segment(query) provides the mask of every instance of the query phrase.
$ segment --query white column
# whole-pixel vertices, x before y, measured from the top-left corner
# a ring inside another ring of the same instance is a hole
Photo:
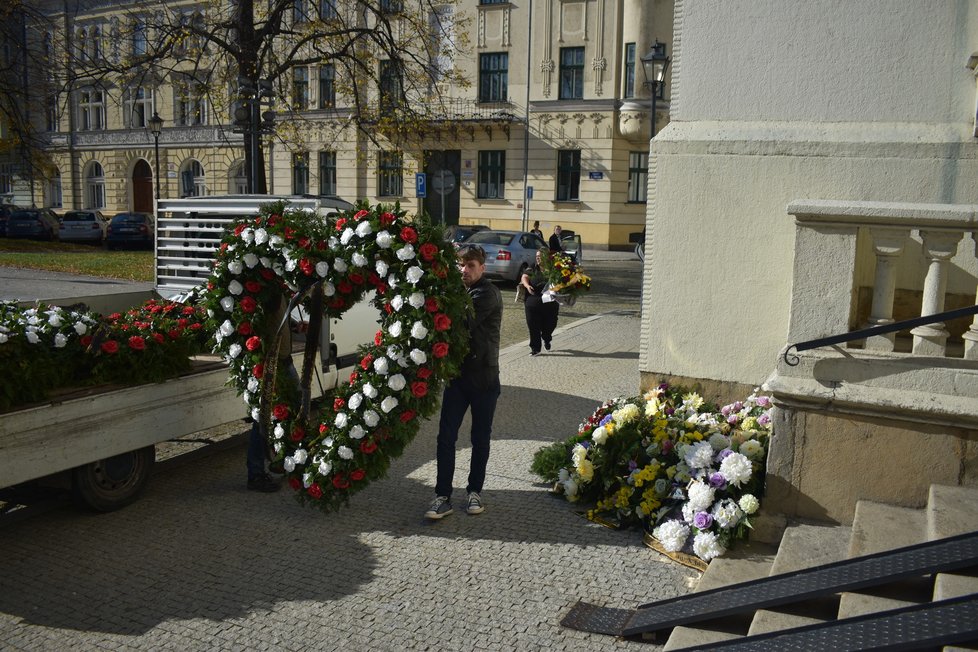
[[[978,315],[976,315],[973,320],[969,330],[963,334],[964,344],[964,358],[971,360],[978,360]],[[974,232],[970,235],[978,247],[978,232]],[[978,304],[978,293],[976,293],[976,304]],[[975,253],[978,254],[978,249]]]
[[[896,262],[903,251],[910,232],[906,229],[876,227],[871,229],[874,251],[877,257],[871,314],[865,326],[879,326],[893,323],[893,308],[896,285]],[[865,346],[868,350],[890,351],[894,350],[895,332],[883,335],[878,335],[867,338]]]
[[[921,316],[936,314],[944,310],[947,281],[947,268],[949,259],[956,253],[959,242],[963,236],[963,232],[935,231],[927,231],[921,230],[920,234],[923,241],[924,254],[930,259],[924,286]],[[946,342],[948,334],[942,321],[912,329],[913,341],[912,353],[916,355],[944,357],[946,350]]]

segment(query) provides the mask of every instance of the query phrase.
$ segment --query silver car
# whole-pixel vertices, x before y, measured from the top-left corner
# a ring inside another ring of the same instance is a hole
[[[67,211],[60,219],[60,240],[67,242],[87,242],[101,245],[104,239],[108,222],[104,216],[98,211],[90,210]]]
[[[470,236],[460,246],[460,250],[469,245],[476,245],[482,248],[486,253],[485,274],[490,278],[518,282],[525,270],[534,264],[536,252],[540,249],[546,247],[546,243],[534,233],[520,231],[482,230]]]

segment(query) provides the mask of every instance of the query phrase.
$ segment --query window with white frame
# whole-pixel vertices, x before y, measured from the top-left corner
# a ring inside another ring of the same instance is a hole
[[[126,91],[126,96],[124,106],[124,124],[130,128],[143,128],[147,127],[149,118],[153,115],[154,96],[153,89],[141,86],[136,88],[131,88]]]
[[[630,152],[629,157],[629,168],[627,201],[631,202],[647,202],[647,196],[648,152]]]
[[[176,107],[175,122],[181,126],[208,125],[208,111],[205,87],[194,79],[187,79],[175,85],[175,103]]]
[[[337,160],[335,151],[321,151],[319,154],[319,195],[335,196],[337,193],[337,172],[336,165]]]
[[[81,89],[79,96],[80,124],[80,129],[87,131],[104,129],[106,125],[105,116],[105,92],[101,89],[93,88]]]
[[[401,196],[403,192],[403,184],[402,153],[398,151],[379,151],[378,155],[377,182],[377,196]]]
[[[185,197],[204,196],[208,194],[206,184],[205,171],[201,163],[194,158],[184,163],[181,172],[181,196]]]
[[[330,108],[335,107],[336,101],[335,74],[335,69],[333,64],[321,64],[319,68],[318,108]]]
[[[86,208],[93,209],[102,209],[106,207],[105,194],[105,178],[103,169],[100,163],[93,161],[88,165],[86,176]]]

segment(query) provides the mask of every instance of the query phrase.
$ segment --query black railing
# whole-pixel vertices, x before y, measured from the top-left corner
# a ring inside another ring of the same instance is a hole
[[[811,349],[864,339],[873,336],[886,334],[925,325],[978,314],[978,305],[958,309],[924,316],[883,325],[876,326],[788,345],[783,354],[783,360],[790,366],[796,366],[800,361],[797,355],[791,355],[792,349],[797,353]]]

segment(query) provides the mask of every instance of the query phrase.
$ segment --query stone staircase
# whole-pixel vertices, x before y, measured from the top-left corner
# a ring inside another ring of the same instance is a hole
[[[852,527],[807,523],[790,524],[785,530],[778,546],[756,542],[737,548],[729,555],[713,560],[695,590],[704,591],[727,585],[795,571],[824,564],[978,530],[978,489],[953,486],[931,485],[925,509],[912,509],[867,501],[858,501]],[[959,596],[978,593],[978,567],[912,581],[893,583],[862,592],[845,593],[820,600],[810,600],[780,609],[767,609],[748,614],[673,629],[664,649],[675,650],[849,617]],[[949,648],[943,650],[978,650],[978,640],[972,646]]]

